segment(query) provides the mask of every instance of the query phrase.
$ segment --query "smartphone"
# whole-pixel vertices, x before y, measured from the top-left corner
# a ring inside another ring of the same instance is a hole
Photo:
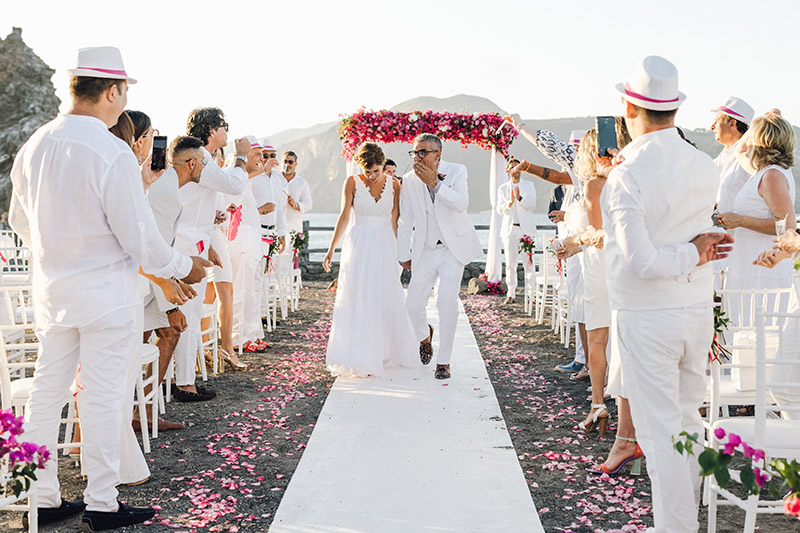
[[[596,126],[598,134],[598,155],[601,157],[610,157],[613,155],[608,152],[609,149],[616,149],[618,146],[616,134],[616,121],[614,116],[598,116],[596,119]]]
[[[151,166],[151,170],[156,171],[164,170],[166,167],[167,136],[153,136],[153,144]]]

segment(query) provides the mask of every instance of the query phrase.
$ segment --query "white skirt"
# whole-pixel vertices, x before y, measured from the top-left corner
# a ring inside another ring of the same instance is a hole
[[[584,252],[583,284],[584,290],[584,316],[587,331],[610,327],[611,315],[606,279],[604,253],[591,245]]]
[[[335,376],[351,376],[384,375],[386,367],[395,366],[411,367],[420,365],[418,346],[406,308],[404,292],[398,275],[395,239],[387,216],[362,216],[357,217],[354,225],[350,227],[343,241],[338,284],[326,357],[327,368]]]

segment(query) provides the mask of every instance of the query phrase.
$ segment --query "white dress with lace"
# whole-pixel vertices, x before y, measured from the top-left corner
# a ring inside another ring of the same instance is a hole
[[[343,240],[336,298],[326,356],[327,369],[335,376],[352,376],[383,375],[387,366],[416,366],[420,364],[417,341],[406,310],[405,297],[398,272],[395,236],[391,227],[391,214],[394,203],[394,192],[391,179],[387,179],[380,197],[375,200],[361,177],[356,176],[353,209],[354,219]]]

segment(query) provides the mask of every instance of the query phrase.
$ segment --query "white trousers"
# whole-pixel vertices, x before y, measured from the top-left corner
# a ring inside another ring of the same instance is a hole
[[[524,233],[519,226],[513,226],[511,232],[508,236],[502,237],[505,256],[506,271],[507,297],[515,298],[518,284],[517,275],[517,268],[519,256],[519,242]],[[530,268],[527,255],[523,253],[523,265],[526,278]]]
[[[61,503],[57,471],[56,449],[62,409],[70,397],[69,390],[80,363],[84,402],[80,413],[85,469],[88,481],[83,495],[89,511],[115,511],[117,507],[117,486],[120,482],[119,473],[123,408],[129,387],[119,385],[127,383],[130,356],[134,349],[141,341],[141,332],[136,326],[136,310],[132,305],[114,311],[82,327],[64,327],[52,324],[40,324],[36,330],[40,345],[30,397],[26,406],[26,440],[47,446],[54,457],[43,470],[37,470],[37,488],[41,507],[58,507]]]
[[[439,281],[437,303],[437,309],[439,317],[439,328],[437,332],[439,341],[436,364],[450,364],[458,315],[459,296],[464,267],[444,245],[439,245],[434,249],[425,248],[419,260],[412,264],[412,276],[408,287],[406,305],[417,339],[421,341],[428,337],[429,333],[426,309],[429,296],[438,278]]]
[[[176,386],[189,386],[195,383],[196,372],[197,352],[201,331],[201,319],[207,283],[203,281],[192,286],[198,294],[180,307],[185,316],[187,323],[187,329],[181,334],[174,352]]]
[[[655,533],[696,533],[699,526],[697,518],[701,479],[697,458],[680,455],[673,448],[671,438],[682,432],[703,434],[702,420],[698,410],[703,402],[706,389],[705,374],[709,341],[713,336],[713,312],[710,303],[686,308],[638,311],[619,310],[618,316],[619,345],[623,376],[638,440],[646,456],[648,474],[651,479]]]
[[[264,338],[264,332],[261,320],[262,294],[263,288],[263,268],[260,261],[248,253],[232,253],[231,257],[233,272],[233,287],[235,295],[241,294],[243,298],[242,334],[240,336],[240,328],[234,328],[233,335],[233,345],[238,346],[243,343],[255,341]]]

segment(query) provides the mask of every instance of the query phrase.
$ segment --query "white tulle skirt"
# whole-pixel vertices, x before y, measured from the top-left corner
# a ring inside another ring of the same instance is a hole
[[[419,365],[418,345],[405,307],[405,297],[398,272],[395,238],[387,216],[366,216],[360,215],[349,229],[343,240],[337,292],[326,356],[327,369],[335,376],[354,376],[383,375],[386,368],[393,366],[411,367]]]

